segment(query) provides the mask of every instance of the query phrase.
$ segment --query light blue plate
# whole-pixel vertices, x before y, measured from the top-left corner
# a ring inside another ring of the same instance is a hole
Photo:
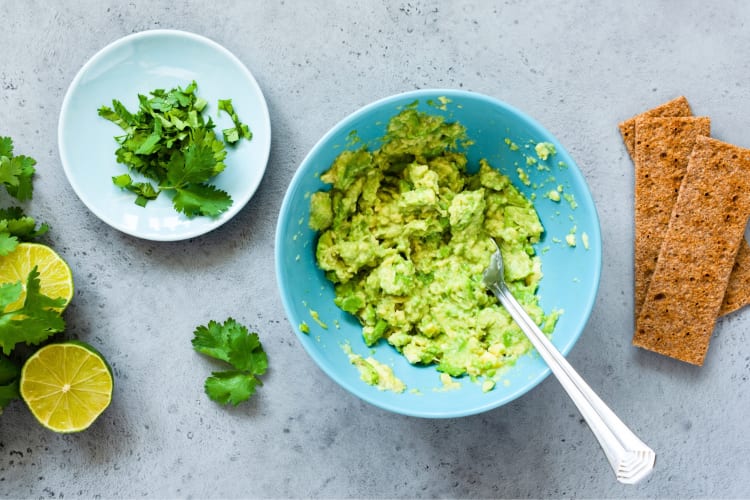
[[[209,39],[190,33],[171,30],[154,30],[134,34],[115,41],[93,56],[81,69],[69,87],[63,102],[58,128],[58,141],[62,165],[72,187],[83,203],[104,222],[125,233],[145,239],[163,241],[181,240],[201,235],[223,224],[243,208],[259,186],[269,157],[271,134],[269,114],[261,89],[248,69],[229,51]],[[122,134],[122,129],[97,115],[97,109],[103,105],[112,106],[112,99],[118,99],[132,112],[138,107],[138,93],[147,95],[154,89],[184,88],[194,80],[198,83],[197,94],[208,102],[206,112],[217,124],[216,132],[231,126],[231,119],[224,113],[218,113],[217,105],[218,99],[231,99],[240,119],[249,126],[253,134],[252,141],[243,140],[235,146],[228,146],[227,167],[212,183],[230,194],[234,202],[229,210],[216,218],[200,217],[188,218],[172,209],[170,196],[164,193],[144,208],[134,204],[134,195],[114,187],[111,177],[127,172],[126,166],[116,163],[115,152],[118,146],[114,137]]]
[[[316,234],[308,228],[309,194],[328,187],[319,178],[343,149],[352,147],[350,134],[353,130],[369,147],[377,147],[388,120],[405,106],[418,101],[418,108],[462,123],[474,143],[467,151],[470,163],[476,168],[479,159],[484,158],[507,175],[528,196],[535,196],[535,205],[546,231],[542,240],[536,247],[542,261],[544,275],[539,290],[541,303],[546,312],[558,309],[564,310],[551,340],[566,355],[583,330],[595,301],[601,271],[601,233],[595,206],[582,174],[561,144],[539,124],[520,111],[498,100],[474,93],[452,90],[422,90],[393,96],[368,105],[341,121],[318,142],[304,160],[295,175],[284,198],[277,226],[276,243],[276,273],[286,313],[302,345],[324,372],[353,394],[381,408],[406,415],[425,417],[456,417],[479,413],[512,401],[540,383],[551,372],[535,351],[523,357],[500,377],[494,390],[482,393],[480,384],[466,377],[458,379],[461,389],[445,390],[434,367],[412,366],[388,344],[381,342],[372,349],[364,345],[358,320],[334,306],[334,289],[316,265],[314,253]],[[347,342],[354,352],[392,366],[396,376],[406,383],[408,390],[400,394],[380,390],[363,382],[341,347]],[[527,164],[527,157],[536,158],[532,147],[539,141],[550,141],[558,153],[545,163],[548,170]],[[562,185],[562,194],[573,197],[555,202],[543,196]],[[528,173],[530,185],[521,183],[517,172],[519,168]],[[569,246],[564,240],[572,231],[576,236],[576,247]],[[323,328],[310,316],[314,310],[329,328]],[[299,326],[303,321],[310,326],[310,334],[300,333]],[[583,246],[583,234],[588,237],[588,249]],[[443,96],[449,100],[445,105],[439,100]]]

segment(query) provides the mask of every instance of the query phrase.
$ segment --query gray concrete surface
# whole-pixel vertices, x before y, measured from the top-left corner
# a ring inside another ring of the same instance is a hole
[[[748,434],[750,351],[750,309],[719,321],[705,365],[700,369],[632,347],[633,170],[617,132],[618,121],[683,93],[697,113],[712,116],[713,136],[750,148],[750,4],[741,1],[449,2],[141,1],[103,0],[55,2],[0,0],[0,134],[14,137],[17,149],[38,159],[36,195],[28,210],[52,226],[47,239],[72,265],[77,289],[66,315],[70,333],[101,348],[113,365],[117,383],[113,404],[88,432],[60,436],[42,429],[19,401],[0,416],[0,497],[74,498],[400,497],[750,497],[750,438]],[[602,221],[604,256],[600,290],[592,319],[569,358],[606,402],[658,453],[656,472],[640,486],[618,485],[588,428],[552,378],[512,404],[480,415],[452,420],[422,420],[387,413],[358,400],[327,378],[303,351],[286,320],[272,270],[276,218],[285,189],[304,155],[331,125],[360,106],[390,94],[425,87],[461,88],[495,96],[523,109],[543,123],[566,145],[589,181]],[[57,153],[56,128],[63,95],[76,72],[97,50],[126,34],[153,28],[179,28],[213,38],[238,56],[258,78],[269,105],[274,133],[270,163],[258,193],[234,220],[206,236],[179,243],[156,243],[130,238],[102,223],[82,205],[66,181]],[[254,401],[236,408],[222,408],[204,397],[201,382],[213,365],[192,351],[190,341],[195,325],[232,315],[260,333],[272,365]]]

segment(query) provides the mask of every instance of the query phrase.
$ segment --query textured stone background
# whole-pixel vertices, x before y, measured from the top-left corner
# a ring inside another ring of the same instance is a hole
[[[750,4],[742,1],[451,2],[123,1],[104,0],[55,2],[0,0],[0,134],[14,136],[17,151],[37,158],[39,171],[29,212],[53,226],[47,241],[60,251],[73,268],[77,292],[66,314],[70,333],[101,348],[113,365],[117,381],[114,403],[90,430],[77,435],[58,436],[39,427],[22,403],[13,404],[0,418],[0,497],[750,497],[750,438],[747,433],[750,311],[744,310],[718,323],[705,366],[698,368],[632,348],[632,167],[616,130],[618,121],[683,93],[697,114],[711,115],[713,136],[750,148],[750,28]],[[495,96],[527,111],[555,134],[578,162],[592,189],[602,223],[604,255],[600,292],[589,324],[569,358],[597,392],[658,454],[656,472],[640,486],[618,485],[594,438],[554,378],[507,406],[476,416],[452,420],[422,420],[387,413],[358,400],[327,378],[303,351],[285,318],[273,273],[273,234],[284,191],[303,156],[330,126],[360,106],[390,94],[425,87],[461,88]],[[65,179],[57,151],[57,120],[64,93],[79,68],[99,49],[126,34],[154,28],[180,28],[212,38],[237,55],[256,76],[269,104],[273,129],[272,157],[258,193],[235,219],[206,236],[179,243],[154,243],[125,236],[96,219],[79,201]],[[193,352],[189,342],[195,325],[232,315],[260,333],[273,366],[253,402],[234,409],[219,408],[202,394],[202,381],[212,364]]]

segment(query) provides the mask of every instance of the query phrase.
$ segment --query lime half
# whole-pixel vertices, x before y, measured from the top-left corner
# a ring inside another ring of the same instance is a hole
[[[77,432],[88,428],[110,404],[113,390],[113,377],[109,366],[103,356],[90,346],[82,342],[73,341],[64,343],[50,344],[38,350],[27,360],[22,369],[20,383],[20,394],[32,413],[43,426],[56,432],[64,433]]]
[[[39,273],[40,287],[41,293],[53,299],[64,298],[66,306],[73,297],[74,288],[71,270],[65,261],[51,248],[42,244],[25,242],[18,244],[14,251],[4,256],[0,256],[0,284],[20,282],[25,286],[30,271],[36,266]],[[6,307],[7,312],[19,309],[25,301],[26,293],[25,288],[19,299]]]

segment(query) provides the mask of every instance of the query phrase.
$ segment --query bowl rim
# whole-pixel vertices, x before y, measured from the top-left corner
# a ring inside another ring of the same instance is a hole
[[[546,364],[541,371],[516,390],[509,393],[504,397],[458,411],[411,411],[379,400],[359,390],[349,380],[327,366],[317,352],[309,347],[293,323],[293,307],[281,279],[282,273],[281,252],[284,246],[282,231],[286,215],[291,207],[293,194],[303,176],[308,175],[312,158],[327,145],[331,138],[342,131],[349,132],[357,119],[377,108],[404,101],[404,107],[410,101],[441,97],[477,99],[510,112],[555,141],[556,145],[573,163],[567,167],[573,167],[582,180],[587,201],[593,209],[590,214],[594,241],[601,242],[601,223],[591,191],[582,172],[575,161],[554,135],[536,120],[521,110],[499,99],[477,92],[459,89],[427,88],[402,92],[378,99],[357,109],[333,125],[314,145],[299,164],[285,192],[277,220],[275,240],[275,272],[283,305],[287,318],[296,336],[309,356],[314,360],[318,367],[340,386],[355,396],[381,409],[407,416],[425,418],[454,418],[474,415],[503,406],[531,391],[551,374],[551,369]],[[601,279],[602,253],[600,244],[591,256],[593,267],[593,277],[582,313],[578,318],[580,326],[567,343],[559,351],[566,357],[579,339],[589,320],[597,299]],[[534,353],[533,349],[525,355]]]

